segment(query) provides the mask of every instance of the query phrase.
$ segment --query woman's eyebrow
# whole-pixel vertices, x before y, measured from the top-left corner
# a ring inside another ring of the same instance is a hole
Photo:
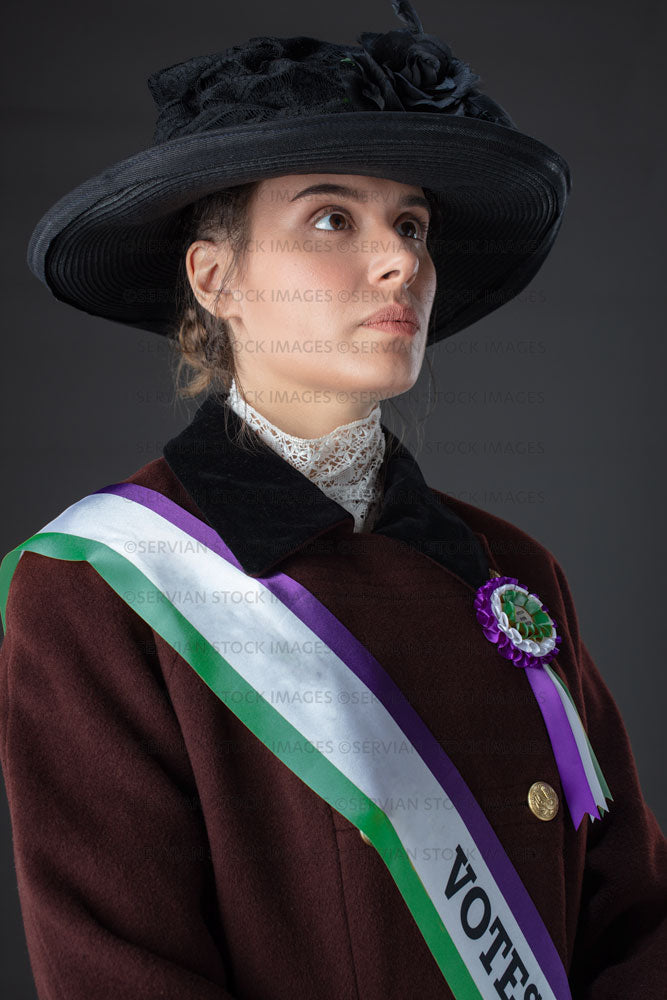
[[[368,200],[357,190],[347,186],[333,183],[320,183],[308,187],[299,192],[290,199],[290,203],[309,195],[326,194],[347,197],[359,202]],[[398,200],[398,207],[423,207],[431,217],[431,208],[427,199],[421,196],[413,195],[402,195]]]

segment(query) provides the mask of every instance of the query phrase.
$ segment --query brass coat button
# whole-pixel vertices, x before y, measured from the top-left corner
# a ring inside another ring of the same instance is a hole
[[[528,792],[527,800],[530,808],[534,815],[540,819],[546,821],[553,819],[557,814],[559,806],[559,801],[557,793],[548,783],[541,781],[537,781],[532,784]]]
[[[372,845],[372,842],[364,832],[364,831],[360,830],[359,832],[362,840],[367,844]]]

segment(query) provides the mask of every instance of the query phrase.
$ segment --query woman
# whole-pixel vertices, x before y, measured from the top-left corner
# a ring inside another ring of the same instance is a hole
[[[360,36],[361,49],[304,38],[264,39],[167,68],[149,79],[160,112],[153,146],[87,182],[47,212],[30,241],[30,265],[58,297],[85,311],[170,336],[193,376],[185,392],[208,394],[189,425],[165,445],[162,457],[77,502],[6,556],[2,566],[2,759],[12,819],[17,875],[30,956],[40,997],[319,998],[387,997],[658,998],[664,990],[666,843],[642,794],[623,721],[582,640],[565,574],[547,549],[510,523],[428,487],[413,456],[381,422],[381,404],[415,385],[428,346],[462,329],[525,288],[554,243],[570,186],[567,165],[554,151],[518,131],[505,111],[475,88],[478,78],[434,36],[426,35],[410,3],[392,5],[409,30]]]

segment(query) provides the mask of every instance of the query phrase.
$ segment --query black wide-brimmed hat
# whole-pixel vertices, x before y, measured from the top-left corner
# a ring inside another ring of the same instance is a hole
[[[219,53],[190,59],[158,71],[147,80],[159,112],[151,146],[111,166],[62,197],[38,222],[28,247],[28,266],[58,299],[90,314],[167,336],[176,327],[178,304],[176,289],[181,258],[185,254],[184,227],[187,206],[205,195],[251,181],[297,173],[342,173],[381,177],[428,189],[442,211],[442,224],[427,244],[436,267],[437,281],[427,345],[453,335],[517,295],[538,271],[557,237],[570,187],[570,171],[564,158],[540,141],[520,132],[504,109],[475,86],[481,79],[436,36],[424,33],[418,16],[408,0],[391,0],[395,13],[408,28],[381,33],[361,32],[354,47],[303,37],[257,37]]]

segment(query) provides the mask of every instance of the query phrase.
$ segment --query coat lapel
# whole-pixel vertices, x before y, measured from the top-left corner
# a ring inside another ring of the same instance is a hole
[[[352,533],[354,517],[259,437],[252,452],[242,448],[235,440],[243,421],[223,400],[211,395],[202,403],[189,424],[163,446],[163,457],[211,525],[224,540],[249,576],[265,576],[282,560],[318,536],[347,522]],[[383,423],[386,444],[385,457],[380,472],[384,486],[383,500],[373,531],[406,542],[465,580],[476,589],[489,578],[489,561],[480,537],[448,506],[442,495],[428,487],[413,455]]]

